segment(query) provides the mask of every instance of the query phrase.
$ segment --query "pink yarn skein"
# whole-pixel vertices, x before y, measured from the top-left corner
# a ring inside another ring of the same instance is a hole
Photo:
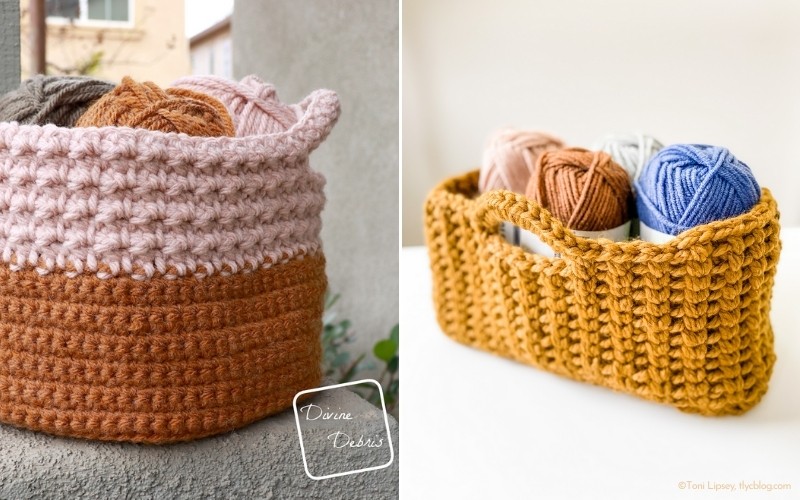
[[[202,92],[216,98],[224,104],[233,118],[237,137],[279,133],[290,129],[303,113],[298,105],[286,105],[279,100],[274,86],[263,81],[255,75],[248,76],[237,82],[220,77],[208,75],[184,77],[175,81],[172,86]]]
[[[538,158],[546,151],[561,149],[565,146],[560,139],[541,132],[510,129],[503,129],[492,135],[485,150],[479,178],[479,192],[484,192],[497,189],[509,190],[520,194],[525,193],[529,180],[535,169]]]

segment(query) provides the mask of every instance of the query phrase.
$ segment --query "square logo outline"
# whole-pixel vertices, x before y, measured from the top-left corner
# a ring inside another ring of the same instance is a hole
[[[374,379],[361,379],[363,380],[353,381],[310,389],[304,390],[297,393],[293,400],[293,407],[304,466],[305,471],[308,477],[314,480],[319,480],[382,469],[390,466],[393,462],[395,457],[390,429],[382,387],[378,381]],[[386,464],[348,471],[330,474],[322,476],[315,476],[309,471],[304,445],[297,404],[298,398],[305,394],[340,388],[353,385],[360,385],[366,383],[371,383],[376,385],[379,391],[384,420],[390,451],[390,459]]]

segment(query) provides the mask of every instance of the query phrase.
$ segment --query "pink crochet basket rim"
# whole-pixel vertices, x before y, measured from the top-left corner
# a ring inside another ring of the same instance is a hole
[[[217,164],[213,159],[228,150],[247,148],[254,161],[273,161],[309,154],[325,140],[338,119],[340,108],[338,96],[333,90],[321,89],[313,91],[298,104],[305,112],[292,127],[284,132],[236,137],[213,137],[191,136],[184,133],[166,132],[127,127],[60,127],[52,124],[42,125],[21,125],[16,122],[0,122],[0,158],[7,156],[20,157],[29,154],[39,156],[68,156],[75,159],[91,156],[100,156],[109,161],[120,158],[132,158],[135,154],[126,155],[121,152],[120,143],[124,141],[142,141],[155,145],[161,144],[184,153],[194,152],[197,162],[193,167],[201,168],[206,164]],[[69,148],[64,148],[61,143],[69,139]],[[28,138],[34,139],[25,147],[22,143]],[[192,158],[184,158],[187,162],[195,163]],[[30,147],[31,143],[36,143],[38,147]]]
[[[142,280],[159,274],[169,278],[192,275],[200,277],[217,273],[231,274],[279,264],[321,251],[321,212],[324,206],[324,176],[310,167],[309,154],[327,137],[338,118],[340,108],[336,92],[318,89],[302,100],[298,107],[304,111],[295,125],[283,132],[242,137],[200,137],[125,127],[75,128],[0,123],[0,190],[1,194],[0,261],[15,270],[31,268],[42,274],[63,270],[69,277],[91,272],[104,279],[124,274]]]

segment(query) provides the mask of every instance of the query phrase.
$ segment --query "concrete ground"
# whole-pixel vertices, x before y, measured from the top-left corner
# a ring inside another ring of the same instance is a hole
[[[398,424],[389,416],[395,460],[388,468],[320,480],[312,480],[305,474],[294,413],[291,409],[241,429],[218,436],[192,442],[160,446],[99,442],[57,437],[0,424],[0,499],[128,498],[145,499],[249,498],[268,499],[276,498],[387,499],[398,498]],[[314,403],[312,410],[328,410],[332,413],[350,413],[350,421],[315,419],[301,422],[306,454],[312,474],[318,476],[388,463],[389,449],[385,441],[378,447],[373,447],[387,435],[383,413],[357,395],[345,389],[322,392],[298,406]],[[338,431],[346,432],[356,444],[356,435],[370,439],[373,446],[353,447],[339,433],[336,447],[329,436]]]

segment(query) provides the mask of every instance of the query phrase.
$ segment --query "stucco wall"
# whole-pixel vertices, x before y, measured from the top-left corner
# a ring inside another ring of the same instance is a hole
[[[102,62],[94,76],[118,82],[124,76],[129,75],[138,80],[150,80],[164,87],[177,78],[190,73],[189,47],[184,31],[184,1],[133,0],[135,24],[130,28],[83,26],[79,24],[67,25],[48,22],[47,35],[47,61],[64,68],[74,67],[84,61],[93,53],[99,51],[103,52]],[[23,33],[22,78],[29,77],[29,60],[26,34],[28,30],[27,8],[28,0],[21,0],[21,29]],[[59,74],[55,69],[49,68],[50,73]]]
[[[398,2],[383,0],[316,0],[300,2],[292,0],[236,0],[233,22],[234,74],[239,78],[252,72],[275,84],[281,100],[296,102],[314,89],[324,87],[336,90],[341,98],[342,114],[338,124],[325,144],[311,156],[312,165],[326,176],[328,201],[323,216],[323,238],[331,289],[342,294],[340,316],[351,319],[358,339],[354,349],[369,350],[376,338],[385,336],[398,319],[398,130]]]

